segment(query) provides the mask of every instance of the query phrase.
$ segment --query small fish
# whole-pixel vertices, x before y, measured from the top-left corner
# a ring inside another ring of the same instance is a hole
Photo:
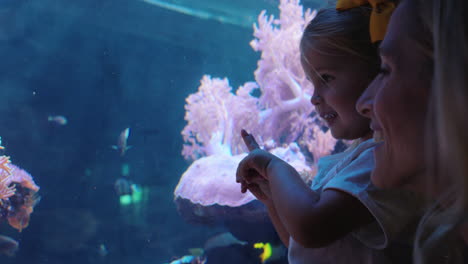
[[[233,234],[229,232],[225,232],[214,236],[210,238],[205,242],[204,246],[204,250],[207,251],[214,248],[231,246],[232,245],[246,245],[247,243],[248,242],[238,240],[237,238],[232,235]]]
[[[129,195],[130,195],[133,193],[132,182],[126,178],[122,177],[116,180],[114,184],[114,188],[118,196]]]
[[[68,122],[66,117],[61,115],[56,115],[58,116],[48,116],[48,121],[51,122],[55,123],[59,125],[66,125]]]
[[[133,146],[128,146],[127,144],[127,140],[129,136],[130,130],[130,128],[125,128],[120,134],[117,141],[117,145],[112,145],[112,148],[119,151],[120,152],[120,156],[124,156],[124,155],[128,149],[129,149]]]
[[[189,250],[188,250],[191,255],[197,257],[202,257],[204,254],[205,253],[203,248],[189,248]]]
[[[123,163],[121,167],[121,175],[124,177],[128,177],[130,174],[130,165],[127,163]]]
[[[108,255],[108,250],[105,244],[100,244],[98,248],[98,252],[99,256],[104,257]]]
[[[19,244],[17,241],[7,236],[1,235],[0,236],[0,254],[4,254],[11,257],[15,255],[16,251],[18,250]]]
[[[164,263],[167,264],[205,264],[206,262],[206,258],[193,256],[189,255],[187,255],[175,260],[174,260],[169,263]]]
[[[263,251],[260,255],[259,257],[262,263],[264,263],[268,260],[269,260],[272,255],[272,247],[270,243],[255,243],[254,246],[254,248],[258,249],[262,249]]]
[[[280,259],[285,256],[286,256],[287,252],[287,250],[282,244],[275,246],[270,243],[256,243],[252,246],[256,249],[258,249],[262,250],[262,252],[259,256],[261,263],[267,263],[274,262]]]

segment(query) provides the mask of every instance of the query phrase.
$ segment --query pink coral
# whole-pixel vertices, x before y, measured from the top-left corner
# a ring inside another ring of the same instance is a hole
[[[267,16],[264,10],[259,16],[258,23],[254,28],[255,39],[249,43],[255,51],[261,52],[261,57],[255,75],[256,81],[261,88],[262,93],[259,104],[263,110],[260,114],[263,123],[262,132],[268,134],[262,135],[277,141],[286,135],[288,143],[297,139],[301,134],[314,110],[310,102],[310,97],[313,92],[313,85],[307,80],[300,63],[300,57],[299,42],[306,24],[316,15],[309,10],[304,11],[298,0],[281,0],[280,5],[280,18],[276,19],[272,16]]]
[[[287,153],[295,153],[284,156],[285,160],[293,165],[297,170],[306,174],[313,174],[314,167],[308,164],[301,150],[306,148],[315,161],[322,156],[329,154],[337,142],[329,133],[322,130],[322,122],[318,119],[310,100],[314,87],[306,78],[300,63],[299,42],[305,27],[315,14],[309,10],[304,11],[298,0],[280,0],[280,19],[265,15],[265,10],[259,15],[258,22],[254,27],[254,39],[250,44],[255,51],[262,52],[255,74],[255,82],[248,82],[234,92],[227,79],[212,78],[208,76],[203,76],[198,92],[189,96],[186,100],[186,118],[187,124],[182,133],[185,143],[182,153],[186,159],[195,160],[182,177],[174,193],[177,202],[183,199],[202,206],[210,206],[214,204],[235,207],[241,206],[255,199],[252,195],[239,193],[239,185],[235,183],[235,171],[240,158],[246,150],[239,133],[242,128],[253,134],[261,145],[265,146],[273,153],[281,157]],[[252,94],[256,88],[259,92],[259,97]]]
[[[243,145],[235,131],[240,131],[241,128],[254,128],[258,123],[257,99],[249,94],[257,87],[254,83],[247,83],[242,87],[238,89],[236,94],[232,93],[232,89],[229,84],[227,79],[212,78],[206,74],[201,81],[201,85],[198,92],[189,96],[186,100],[186,110],[185,119],[188,123],[182,132],[184,140],[187,144],[184,145],[183,154],[185,158],[195,160],[203,156],[208,156],[216,154],[225,154],[229,155],[241,153]]]
[[[7,216],[8,222],[11,226],[19,230],[20,232],[29,225],[30,216],[34,207],[41,198],[36,194],[40,187],[36,185],[31,175],[24,170],[10,163],[11,173],[5,182],[6,186],[11,186],[11,188],[15,188],[14,193],[10,198],[11,206],[8,207],[8,212]]]
[[[39,190],[39,186],[36,185],[32,177],[29,173],[22,169],[10,163],[9,159],[5,156],[0,156],[0,199],[5,199],[10,197],[15,194],[15,187],[10,184],[15,183],[20,185],[25,188],[29,189],[34,192],[36,192]]]
[[[0,157],[0,217],[6,217],[10,225],[20,231],[20,232],[29,225],[30,215],[33,211],[34,207],[41,198],[36,194],[40,187],[36,185],[31,175],[15,165],[11,164],[9,157],[4,155]],[[0,149],[4,149],[1,145]]]
[[[215,220],[227,216],[232,218],[239,217],[230,214],[247,214],[251,216],[256,214],[257,210],[255,206],[251,207],[246,205],[257,199],[249,192],[241,193],[239,184],[235,182],[235,173],[238,163],[247,155],[245,153],[234,156],[226,155],[212,155],[195,160],[183,175],[174,191],[175,201],[180,212],[189,221],[197,220],[202,222],[206,219]],[[311,173],[310,168],[306,163],[305,157],[300,151],[296,143],[293,143],[283,148],[275,148],[271,152],[275,155],[291,164],[297,171],[301,172]]]
[[[8,180],[6,180],[6,184],[9,185],[12,183],[17,183],[21,185],[22,187],[27,188],[35,192],[39,191],[39,186],[36,185],[32,177],[29,173],[13,164],[10,164],[11,172],[11,174]]]
[[[9,187],[9,183],[11,182],[11,166],[10,162],[9,157],[5,156],[0,156],[0,200],[8,198],[14,195],[15,190],[14,187]]]
[[[185,143],[182,153],[186,159],[196,160],[201,157],[217,154],[237,155],[246,151],[238,134],[242,128],[255,135],[261,144],[268,142],[274,147],[301,141],[311,154],[319,153],[322,155],[329,154],[336,142],[328,133],[318,133],[317,127],[321,125],[310,102],[310,98],[313,91],[313,85],[307,80],[300,63],[299,42],[305,26],[314,17],[315,13],[308,10],[304,11],[298,0],[281,0],[279,5],[280,11],[280,18],[276,19],[272,16],[267,16],[264,10],[259,16],[258,23],[254,27],[254,39],[250,44],[255,51],[261,52],[261,57],[255,75],[256,82],[249,82],[239,88],[235,94],[227,79],[221,79],[204,76],[198,91],[187,98],[185,119],[188,123],[182,132]],[[257,97],[251,94],[255,89],[259,90],[261,96]],[[327,142],[326,146],[314,144],[318,139],[321,143]],[[319,146],[325,149],[316,150]],[[320,157],[314,156],[315,161]]]
[[[226,155],[213,155],[196,160],[182,176],[181,180],[174,191],[174,196],[187,199],[194,203],[200,204],[204,206],[208,206],[216,204],[231,206],[239,206],[248,203],[256,198],[249,192],[242,194],[239,186],[232,177],[232,172],[235,171],[240,161],[246,154],[233,157]],[[223,188],[219,188],[219,183],[223,183]],[[212,175],[212,177],[203,177],[203,175]]]
[[[9,180],[9,176],[0,175],[0,200],[8,198],[14,195],[15,190],[12,188],[8,187],[8,185],[4,183]]]

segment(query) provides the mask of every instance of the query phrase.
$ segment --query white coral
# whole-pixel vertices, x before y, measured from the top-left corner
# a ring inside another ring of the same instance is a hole
[[[261,145],[264,142],[273,142],[274,146],[279,146],[297,141],[304,142],[316,160],[329,152],[334,146],[335,141],[329,140],[320,131],[320,122],[316,119],[310,99],[314,87],[307,79],[301,65],[299,44],[304,29],[308,22],[316,15],[309,10],[304,11],[298,0],[280,0],[280,17],[268,16],[265,11],[261,12],[258,18],[258,23],[254,25],[254,39],[250,44],[255,51],[261,52],[261,58],[258,63],[258,67],[255,72],[255,82],[249,82],[239,88],[235,95],[227,79],[221,79],[204,76],[197,93],[190,95],[187,99],[185,120],[188,122],[182,133],[185,143],[183,151],[184,158],[195,160],[201,157],[217,154],[230,155],[236,155],[246,151],[240,136],[240,130],[245,129],[254,135]],[[255,89],[259,90],[260,96],[256,97],[251,94]],[[331,145],[322,145],[326,143]]]
[[[243,152],[238,134],[242,128],[248,129],[254,127],[258,122],[257,98],[250,96],[251,91],[257,87],[254,83],[247,83],[242,87],[238,89],[237,94],[233,93],[227,79],[212,78],[206,74],[201,81],[201,85],[197,93],[190,95],[187,99],[185,119],[188,123],[182,132],[184,141],[188,144],[184,145],[183,154],[185,158],[196,159],[203,156],[207,156],[215,154],[223,154],[230,155]]]

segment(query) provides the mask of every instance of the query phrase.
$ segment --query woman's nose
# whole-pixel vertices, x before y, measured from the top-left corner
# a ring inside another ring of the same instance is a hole
[[[370,85],[363,93],[359,98],[356,103],[356,109],[358,113],[365,117],[370,118],[373,110],[374,99],[374,95],[372,91],[372,87]]]
[[[313,95],[311,98],[311,103],[315,106],[319,105],[321,102],[322,104],[323,98],[319,95]]]

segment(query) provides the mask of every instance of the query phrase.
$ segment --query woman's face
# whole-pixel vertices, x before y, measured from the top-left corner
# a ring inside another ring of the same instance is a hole
[[[370,136],[369,119],[362,116],[356,111],[355,105],[357,100],[371,80],[371,75],[368,63],[360,62],[355,57],[349,56],[335,56],[323,54],[313,50],[309,50],[304,55],[302,61],[302,66],[308,78],[314,85],[314,94],[311,101],[320,117],[324,119],[331,131],[332,136],[339,139],[355,139]]]
[[[381,63],[381,71],[363,94],[357,103],[357,109],[364,116],[371,119],[371,128],[374,132],[374,139],[380,143],[374,150],[374,156],[376,163],[371,179],[376,186],[384,188],[405,187],[415,190],[420,190],[423,185],[425,166],[425,134],[428,100],[432,77],[432,62],[426,55],[416,39],[424,31],[421,24],[415,17],[416,12],[411,1],[406,0],[401,3],[393,14],[385,38],[380,45]]]

